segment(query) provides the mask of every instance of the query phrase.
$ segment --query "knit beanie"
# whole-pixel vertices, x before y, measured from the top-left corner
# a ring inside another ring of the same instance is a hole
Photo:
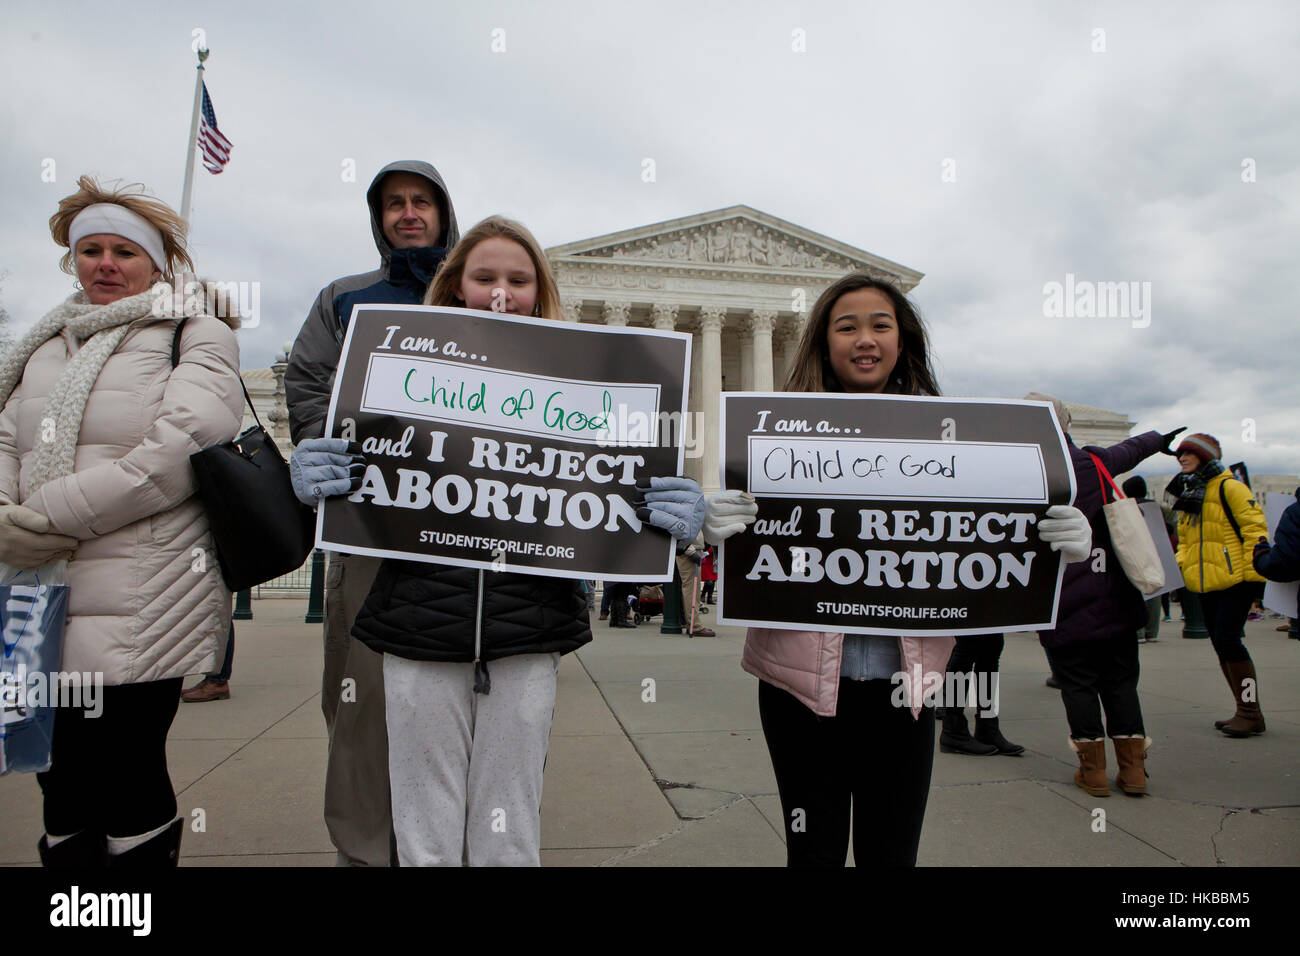
[[[1140,476],[1135,475],[1125,480],[1121,486],[1124,495],[1131,498],[1140,499],[1148,496],[1148,488],[1144,479]]]
[[[1213,436],[1203,433],[1195,433],[1185,437],[1176,449],[1176,455],[1181,456],[1185,451],[1193,454],[1203,463],[1213,460],[1218,460],[1222,458],[1222,452],[1219,442]]]

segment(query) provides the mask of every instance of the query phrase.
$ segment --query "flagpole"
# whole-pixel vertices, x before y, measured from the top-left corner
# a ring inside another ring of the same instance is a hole
[[[196,68],[196,81],[188,143],[187,158],[180,215],[188,225],[190,213],[198,129],[202,100],[204,62],[211,52],[205,48],[200,48],[196,51],[199,61]]]

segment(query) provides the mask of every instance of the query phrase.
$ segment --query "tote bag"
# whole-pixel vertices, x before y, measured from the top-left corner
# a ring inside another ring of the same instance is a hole
[[[1124,497],[1103,463],[1096,455],[1089,453],[1099,474],[1103,503],[1103,514],[1106,519],[1114,551],[1128,579],[1144,596],[1152,594],[1164,586],[1164,571],[1157,551],[1143,516],[1134,499]],[[1106,484],[1110,486],[1112,500],[1107,504]]]

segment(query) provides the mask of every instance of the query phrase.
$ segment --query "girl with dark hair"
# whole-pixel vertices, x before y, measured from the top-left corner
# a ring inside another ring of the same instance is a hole
[[[954,644],[951,637],[885,637],[749,628],[741,666],[759,678],[760,717],[778,783],[786,831],[789,866],[844,866],[852,827],[857,866],[915,866],[932,770],[935,723],[934,708],[915,698],[904,708],[892,704],[893,675],[920,667],[924,675],[942,674]],[[938,395],[925,328],[913,304],[891,283],[855,272],[830,285],[812,308],[785,387],[788,392],[843,392],[867,394]],[[1090,539],[1083,514],[1069,506],[1054,506],[1038,525],[1041,537],[1074,562],[1088,556]],[[707,542],[715,544],[740,531],[757,517],[757,505],[745,492],[724,491],[711,498],[704,529]]]

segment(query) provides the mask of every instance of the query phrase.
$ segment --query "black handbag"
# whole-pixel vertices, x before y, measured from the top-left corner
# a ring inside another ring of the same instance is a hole
[[[241,387],[257,424],[230,441],[190,455],[198,487],[198,493],[207,513],[225,583],[233,592],[248,589],[300,568],[312,550],[315,538],[315,512],[295,497],[288,465],[261,423],[241,377]],[[177,324],[172,343],[172,367],[179,363],[180,336],[188,316]]]

